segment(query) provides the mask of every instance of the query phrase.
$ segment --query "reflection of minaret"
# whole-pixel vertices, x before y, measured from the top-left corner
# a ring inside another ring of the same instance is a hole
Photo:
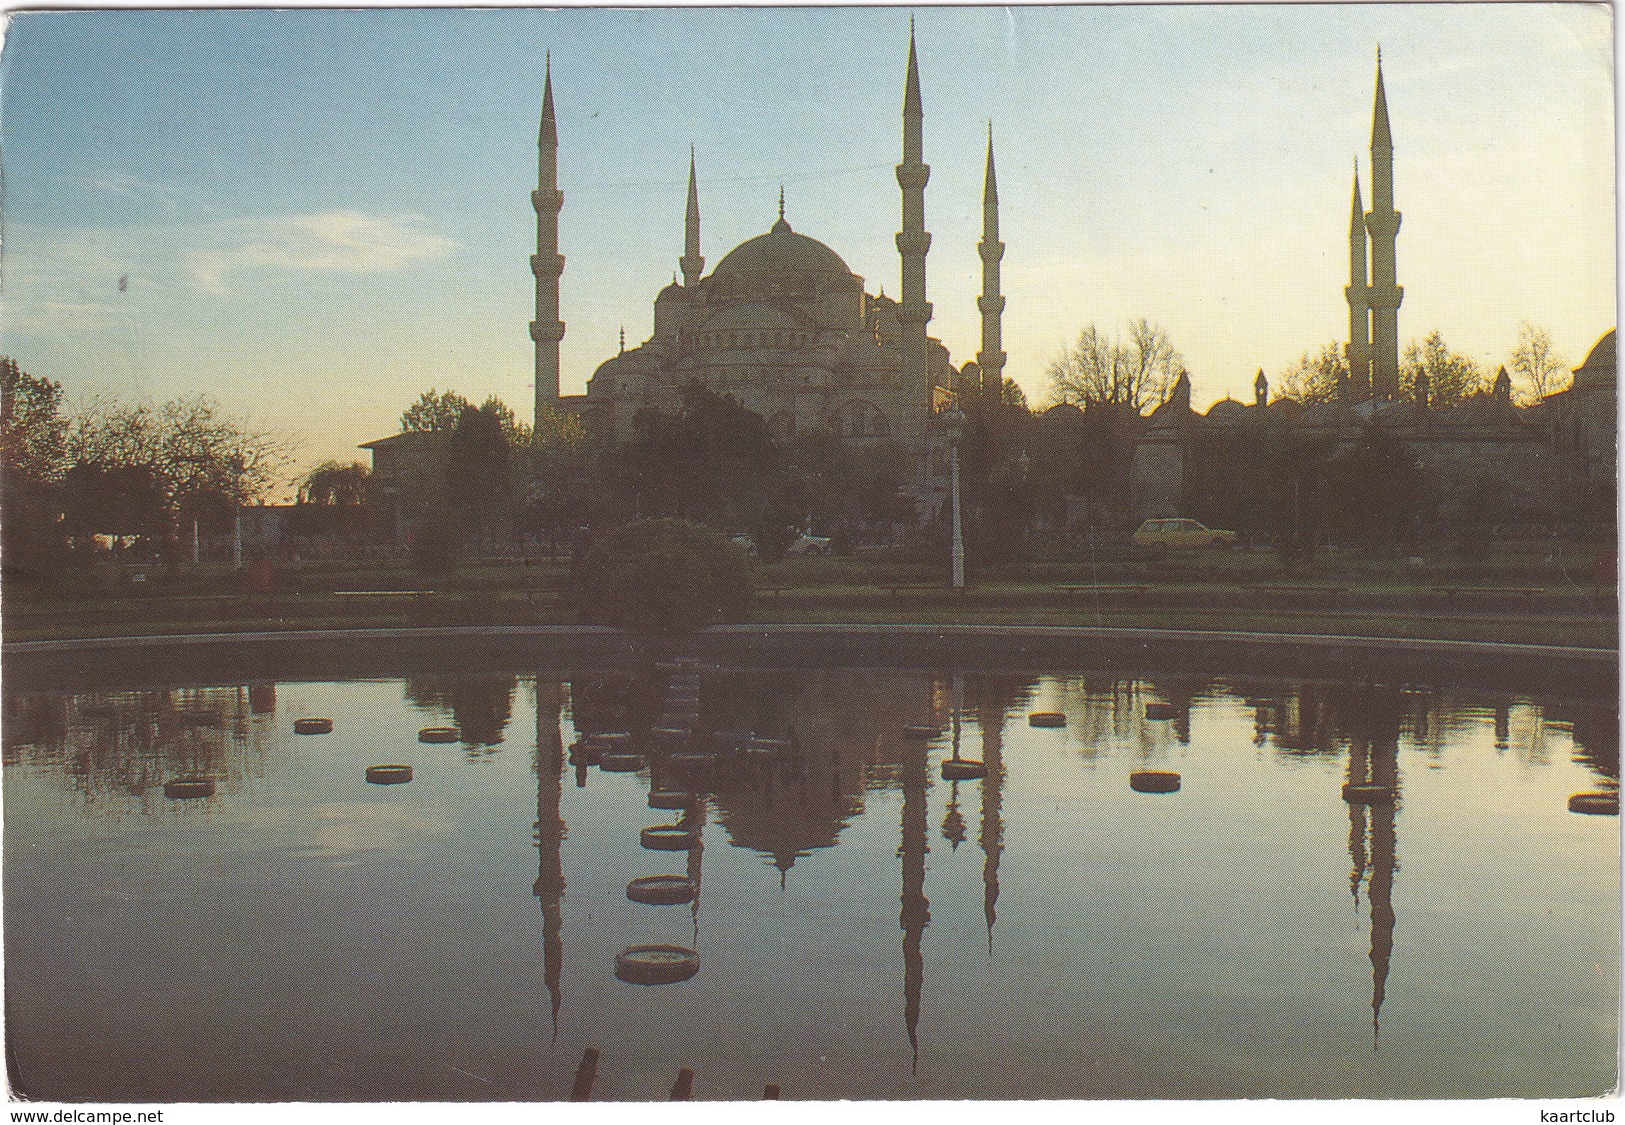
[[[561,844],[565,834],[565,825],[561,816],[562,774],[566,762],[560,728],[563,689],[558,682],[545,682],[539,678],[535,683],[536,706],[536,769],[538,784],[538,810],[535,836],[539,850],[539,868],[533,891],[540,900],[544,921],[544,976],[551,1002],[553,1034],[556,1040],[561,999],[562,928],[561,902],[565,886],[562,870]]]
[[[902,887],[900,924],[904,931],[905,987],[905,1021],[912,1052],[911,1071],[917,1069],[918,1053],[917,1031],[923,982],[922,935],[930,920],[928,900],[924,894],[925,860],[927,852],[927,748],[925,742],[911,742],[904,758],[901,774],[903,797],[901,824]]]
[[[703,830],[707,821],[706,806],[703,799],[697,798],[685,811],[680,823],[694,833],[694,842],[687,852],[686,875],[693,885],[695,895],[691,900],[691,916],[693,925],[694,945],[698,946],[698,919],[704,850]]]
[[[1371,912],[1371,945],[1370,958],[1373,968],[1373,1044],[1375,1048],[1391,955],[1396,917],[1392,905],[1393,878],[1397,867],[1395,820],[1398,796],[1397,739],[1386,738],[1373,747],[1371,767],[1373,783],[1394,789],[1396,803],[1374,805],[1371,811],[1371,874],[1368,890]]]
[[[1368,871],[1367,896],[1370,905],[1373,1043],[1375,1049],[1380,1028],[1380,1015],[1391,958],[1396,918],[1392,903],[1392,888],[1397,865],[1396,809],[1399,798],[1397,756],[1399,732],[1397,701],[1368,691],[1359,710],[1359,719],[1351,723],[1351,749],[1348,771],[1348,783],[1382,786],[1395,794],[1392,801],[1365,806],[1351,801],[1350,852],[1354,867],[1351,883],[1357,897],[1361,874]],[[1369,815],[1369,839],[1365,830]]]
[[[984,894],[984,912],[990,956],[992,951],[992,929],[997,917],[996,906],[999,894],[998,872],[1002,849],[1003,828],[1002,819],[1002,735],[1007,707],[1006,698],[997,688],[997,684],[991,682],[984,685],[977,701],[978,722],[982,733],[982,759],[987,771],[981,783],[981,822],[978,842],[985,855],[983,874]]]

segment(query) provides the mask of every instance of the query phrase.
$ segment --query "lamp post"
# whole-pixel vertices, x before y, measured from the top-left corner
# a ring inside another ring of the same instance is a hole
[[[956,589],[963,589],[965,585],[963,532],[962,527],[959,461],[959,447],[963,434],[965,416],[959,409],[956,403],[951,403],[942,416],[945,437],[949,450],[952,534],[952,586]]]

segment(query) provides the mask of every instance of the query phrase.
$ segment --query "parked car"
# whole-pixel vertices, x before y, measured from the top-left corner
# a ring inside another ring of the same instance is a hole
[[[1147,519],[1132,535],[1132,540],[1136,545],[1148,547],[1160,545],[1171,549],[1228,546],[1234,545],[1238,538],[1238,532],[1207,528],[1197,520],[1186,518]]]
[[[831,543],[830,537],[820,537],[809,534],[803,533],[786,549],[786,556],[819,556],[829,554]]]

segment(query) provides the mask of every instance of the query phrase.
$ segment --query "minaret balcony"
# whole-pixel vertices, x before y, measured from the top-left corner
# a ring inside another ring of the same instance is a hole
[[[1367,230],[1373,240],[1393,238],[1399,232],[1403,213],[1390,210],[1385,212],[1373,211],[1367,213],[1365,219]]]
[[[1006,304],[1006,298],[1001,295],[985,295],[977,298],[977,308],[982,315],[999,315],[1004,311]]]
[[[558,254],[539,254],[531,255],[530,260],[532,273],[537,277],[550,276],[557,277],[561,275],[565,268],[565,256]]]
[[[896,166],[896,177],[901,188],[906,191],[916,191],[923,190],[928,183],[930,172],[930,166],[922,163],[905,163]]]
[[[924,231],[905,230],[900,232],[896,235],[896,244],[900,254],[907,256],[924,255],[928,252],[931,244],[931,233]]]
[[[1374,288],[1370,291],[1368,300],[1371,308],[1376,311],[1397,309],[1401,305],[1403,298],[1403,287],[1396,285],[1386,291]]]
[[[995,263],[1000,261],[1004,255],[1006,247],[1002,241],[984,241],[978,243],[978,252],[981,258],[985,262]]]
[[[551,191],[535,190],[531,192],[533,207],[538,214],[550,211],[556,214],[561,210],[564,200],[564,192],[555,189]]]
[[[529,328],[531,337],[535,343],[555,343],[561,340],[565,336],[566,324],[560,320],[551,323],[536,321],[530,323]]]
[[[917,325],[923,325],[932,319],[933,307],[930,302],[925,302],[921,305],[902,304],[897,311],[897,317],[900,323],[910,326]]]

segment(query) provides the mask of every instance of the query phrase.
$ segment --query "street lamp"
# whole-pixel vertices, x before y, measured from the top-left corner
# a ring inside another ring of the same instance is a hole
[[[965,416],[959,409],[956,403],[950,403],[941,416],[944,436],[949,450],[952,532],[952,586],[956,589],[963,589],[965,585],[964,562],[964,549],[961,510],[959,462],[959,446],[964,432]]]

